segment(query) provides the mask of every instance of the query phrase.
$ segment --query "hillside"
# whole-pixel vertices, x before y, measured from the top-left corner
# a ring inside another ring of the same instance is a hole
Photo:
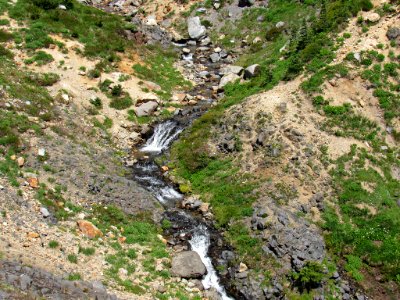
[[[400,5],[398,1],[340,0],[274,1],[148,1],[0,0],[0,299],[385,299],[400,299],[400,164],[399,155],[400,121]]]

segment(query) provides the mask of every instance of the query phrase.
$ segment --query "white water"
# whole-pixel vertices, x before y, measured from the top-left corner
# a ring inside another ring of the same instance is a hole
[[[167,121],[156,126],[153,136],[151,137],[141,149],[142,152],[152,152],[159,153],[168,148],[168,147],[177,137],[181,133],[183,129],[178,127],[177,128],[177,124],[171,121]]]
[[[212,264],[211,258],[208,255],[208,251],[210,244],[210,236],[208,230],[205,226],[199,226],[198,228],[194,228],[192,238],[189,242],[193,251],[198,253],[207,270],[207,275],[203,278],[202,283],[205,289],[213,288],[217,291],[221,298],[221,300],[233,300],[233,298],[229,297],[224,288],[220,283],[217,273]],[[137,165],[144,174],[135,177],[154,194],[158,201],[165,205],[171,203],[175,203],[176,200],[184,198],[182,197],[184,196],[160,179],[151,175],[155,171],[157,170],[157,166],[153,163],[149,165]],[[171,144],[183,130],[174,122],[168,121],[158,125],[155,129],[154,134],[140,150],[143,152],[159,153],[168,148]],[[183,212],[182,211],[182,217],[192,217]]]
[[[192,238],[189,242],[191,246],[192,250],[198,253],[204,265],[206,266],[207,272],[206,276],[203,278],[202,283],[205,289],[214,288],[219,294],[222,300],[233,300],[233,298],[229,297],[226,293],[224,288],[220,285],[218,276],[212,264],[212,262],[208,254],[208,249],[210,245],[210,239],[209,234],[207,229],[203,227],[199,227],[194,233]]]

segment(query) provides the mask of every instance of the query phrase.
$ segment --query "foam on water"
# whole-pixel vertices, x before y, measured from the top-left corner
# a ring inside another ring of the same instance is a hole
[[[206,276],[203,278],[202,283],[205,289],[214,288],[220,295],[222,300],[233,300],[233,298],[229,297],[226,293],[225,289],[220,285],[218,276],[213,266],[210,258],[208,255],[208,251],[210,244],[210,239],[209,234],[207,228],[201,226],[201,227],[197,228],[194,233],[192,238],[189,242],[191,246],[192,250],[198,253],[204,265],[206,266],[207,272]]]

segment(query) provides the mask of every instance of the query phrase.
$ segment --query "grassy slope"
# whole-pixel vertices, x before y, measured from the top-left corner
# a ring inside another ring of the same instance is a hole
[[[221,122],[225,109],[240,102],[248,96],[272,87],[282,80],[289,80],[304,70],[312,77],[304,86],[310,93],[331,76],[339,72],[346,76],[349,66],[328,66],[335,56],[336,45],[331,33],[344,27],[347,18],[362,9],[372,8],[370,1],[327,1],[326,6],[321,9],[320,1],[307,1],[303,4],[293,1],[271,1],[269,10],[249,9],[243,20],[238,22],[238,28],[247,29],[257,36],[259,25],[255,20],[258,15],[265,14],[265,24],[272,28],[277,21],[287,21],[290,34],[272,32],[274,36],[265,48],[252,47],[251,52],[241,58],[240,62],[244,65],[258,62],[263,68],[262,76],[244,84],[237,83],[227,87],[224,100],[216,107],[195,122],[193,126],[184,133],[182,139],[173,146],[171,157],[172,165],[177,176],[181,179],[185,190],[201,196],[212,203],[217,224],[226,230],[228,239],[233,244],[243,260],[253,267],[262,268],[264,257],[261,250],[259,241],[251,237],[245,227],[241,225],[240,219],[251,214],[251,206],[256,196],[249,196],[250,192],[256,187],[255,182],[249,178],[243,179],[243,175],[237,172],[237,168],[224,158],[217,156],[208,156],[210,152],[207,143],[213,130]],[[394,217],[399,213],[395,201],[398,190],[398,183],[386,170],[384,178],[369,170],[346,173],[333,173],[340,203],[346,223],[342,224],[338,223],[338,216],[330,210],[325,214],[328,246],[332,247],[332,252],[339,260],[344,254],[348,255],[347,268],[351,274],[365,266],[364,262],[370,260],[370,265],[380,266],[379,270],[385,275],[387,280],[398,280],[399,253],[396,249],[398,245],[398,225]],[[325,128],[335,134],[371,141],[377,151],[383,145],[380,130],[373,122],[354,113],[350,107],[332,107],[322,98],[322,103],[315,101],[316,106],[326,118]],[[365,202],[364,197],[368,197],[368,204],[373,199],[381,199],[375,204],[379,212],[375,217],[368,214],[364,210],[353,209],[356,203]],[[362,173],[379,188],[370,195],[360,188],[360,177]],[[385,98],[382,102],[393,111],[389,115],[397,114],[397,105],[389,105],[395,101],[392,95],[382,93]],[[386,167],[395,162],[396,153],[389,149],[387,157],[382,158],[381,164]],[[239,32],[227,27],[227,36],[225,42],[238,36]],[[300,16],[309,16],[306,27],[301,18],[294,18],[294,11]],[[287,51],[281,54],[279,50],[288,40]],[[367,225],[375,233],[366,238]],[[374,245],[374,238],[384,242],[381,246]],[[387,231],[378,237],[378,233],[384,226]],[[344,195],[353,201],[345,205]],[[320,18],[314,15],[317,10],[321,10]],[[342,252],[344,245],[348,246],[346,252]],[[358,178],[353,187],[351,182]],[[368,249],[374,252],[367,255]],[[246,197],[241,197],[246,190]],[[356,217],[352,219],[353,210]],[[258,264],[252,259],[256,257]]]

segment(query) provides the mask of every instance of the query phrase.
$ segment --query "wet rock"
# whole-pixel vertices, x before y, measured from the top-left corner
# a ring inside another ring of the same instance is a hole
[[[187,25],[188,23],[188,31],[190,38],[197,40],[204,36],[206,33],[206,27],[202,25],[201,26],[201,21],[199,17],[197,16],[198,17],[194,17],[188,18]]]
[[[238,80],[240,80],[240,77],[238,75],[234,74],[226,74],[228,75],[224,75],[221,79],[218,87],[221,91],[228,83],[232,83]]]
[[[149,101],[139,105],[139,106],[134,108],[134,110],[137,116],[139,117],[148,116],[152,114],[157,108],[158,107],[158,103],[155,101]]]
[[[247,79],[258,76],[260,74],[261,70],[259,65],[257,63],[246,68],[244,72],[244,78]]]
[[[199,278],[206,274],[206,268],[201,259],[198,253],[191,251],[185,251],[175,255],[172,259],[171,268],[171,273],[175,276],[185,278]]]
[[[95,225],[88,221],[84,220],[78,220],[77,223],[78,227],[82,234],[91,239],[103,236],[103,234]]]

